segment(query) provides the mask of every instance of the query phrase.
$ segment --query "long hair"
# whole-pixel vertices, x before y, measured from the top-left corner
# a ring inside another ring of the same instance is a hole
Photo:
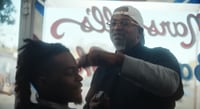
[[[39,40],[26,39],[24,40],[25,44],[25,45],[20,48],[18,57],[16,70],[16,74],[15,81],[16,79],[15,86],[16,97],[15,100],[15,109],[28,109],[33,105],[35,105],[31,102],[30,97],[31,95],[30,84],[33,84],[34,86],[34,80],[38,80],[36,79],[41,75],[45,75],[41,73],[43,73],[48,70],[46,66],[45,68],[45,64],[47,64],[49,60],[53,58],[56,55],[63,52],[69,52],[69,49],[58,43],[46,43]]]

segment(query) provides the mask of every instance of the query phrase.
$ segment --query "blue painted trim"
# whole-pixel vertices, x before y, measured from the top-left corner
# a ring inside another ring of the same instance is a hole
[[[186,3],[200,3],[200,0],[190,0]],[[174,2],[181,3],[187,1],[185,0],[174,0]]]
[[[43,16],[44,16],[44,7],[40,2],[36,1],[35,5],[36,11],[37,9],[39,13]]]

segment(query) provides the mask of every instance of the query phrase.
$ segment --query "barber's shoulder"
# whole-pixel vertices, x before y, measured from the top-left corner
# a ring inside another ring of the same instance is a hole
[[[169,49],[161,47],[156,47],[154,48],[153,49],[153,50],[158,51],[169,51]]]
[[[153,48],[152,51],[155,58],[164,58],[166,60],[170,59],[169,60],[173,59],[171,60],[176,60],[176,58],[174,54],[168,49],[161,47],[155,47],[157,48]]]
[[[154,53],[161,54],[172,54],[172,53],[169,49],[161,47],[156,47],[152,49]]]

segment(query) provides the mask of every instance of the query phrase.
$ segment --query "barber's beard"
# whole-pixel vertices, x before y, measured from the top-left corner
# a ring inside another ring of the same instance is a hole
[[[116,49],[116,51],[121,51],[125,50],[126,46],[126,40],[122,40],[122,41],[119,42],[119,41],[114,44],[114,45]]]

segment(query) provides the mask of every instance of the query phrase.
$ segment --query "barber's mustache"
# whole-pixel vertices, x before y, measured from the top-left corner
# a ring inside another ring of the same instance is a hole
[[[124,36],[126,33],[123,31],[114,31],[116,32],[112,32],[111,35],[114,36]]]

